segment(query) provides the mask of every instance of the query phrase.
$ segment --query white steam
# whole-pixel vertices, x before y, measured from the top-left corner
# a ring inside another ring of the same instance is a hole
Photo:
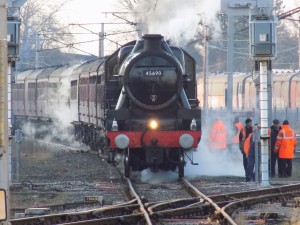
[[[225,112],[216,114],[210,112],[208,118],[202,118],[204,122],[202,126],[202,136],[197,151],[193,153],[194,162],[200,165],[192,165],[188,162],[185,168],[185,173],[187,177],[192,178],[199,176],[222,176],[226,175],[231,176],[244,176],[245,172],[243,166],[243,158],[241,153],[237,144],[233,148],[229,147],[224,150],[213,150],[208,148],[209,139],[209,135],[213,123],[216,118],[221,119],[225,124],[227,128],[227,146],[231,146],[232,142],[232,138],[236,135],[233,123],[234,119],[233,115]],[[239,118],[239,121],[243,123],[245,118]],[[186,161],[189,162],[189,161],[186,157]]]
[[[213,151],[209,149],[205,146],[204,142],[201,142],[196,153],[194,153],[194,161],[200,165],[191,165],[189,162],[185,168],[185,173],[186,177],[191,178],[196,178],[200,176],[244,176],[245,172],[243,166],[243,158],[240,151],[237,147],[232,151],[228,150],[230,149]]]
[[[199,22],[202,22],[206,24],[212,24],[216,25],[215,19],[217,13],[220,9],[220,1],[214,1],[214,2],[207,0],[188,0],[190,1],[182,0],[149,0],[140,2],[135,9],[137,13],[138,21],[141,27],[143,33],[157,33],[161,34],[176,44],[181,44],[193,39],[196,37],[199,26]]]
[[[39,134],[38,138],[47,143],[58,140],[73,147],[82,149],[83,150],[87,150],[90,148],[82,144],[81,142],[75,141],[75,136],[73,130],[73,124],[70,123],[78,120],[77,115],[78,113],[77,104],[70,104],[70,91],[71,87],[69,77],[65,77],[58,82],[60,83],[56,83],[58,88],[50,88],[51,86],[50,84],[47,92],[44,92],[38,96],[37,102],[42,102],[44,105],[48,105],[44,109],[42,117],[51,118],[51,123],[47,122],[42,123],[28,122],[22,125],[22,130],[25,135],[30,138],[35,138],[37,134]],[[66,73],[71,71],[75,68],[69,67],[64,72]],[[47,98],[47,104],[45,102]]]
[[[190,159],[187,157],[185,157],[186,164],[185,169],[185,177],[189,179],[194,179],[198,178],[202,176],[233,176],[244,177],[245,173],[243,165],[243,157],[237,144],[232,148],[228,148],[224,150],[213,150],[208,148],[207,145],[209,141],[209,135],[212,125],[216,118],[221,119],[225,124],[227,128],[227,143],[229,147],[232,139],[236,134],[236,130],[235,130],[233,121],[235,119],[233,115],[224,111],[222,114],[220,110],[218,113],[210,112],[209,117],[205,118],[203,113],[202,117],[203,121],[202,130],[202,137],[198,147],[196,151],[187,153],[191,159],[191,153],[193,153],[193,159],[194,163],[198,163],[198,165],[192,165]],[[156,173],[152,172],[148,169],[141,172],[140,181],[155,184],[169,182],[175,182],[178,178],[178,173],[173,171],[160,171]],[[240,122],[244,123],[245,117],[238,117]]]
[[[148,169],[141,171],[141,178],[140,178],[142,182],[153,184],[158,184],[166,182],[175,182],[178,178],[178,174],[171,171],[163,171],[161,170],[157,172],[153,172],[149,169]]]
[[[283,0],[283,5],[285,5],[287,10],[293,9],[299,7],[300,7],[300,3],[299,0]]]

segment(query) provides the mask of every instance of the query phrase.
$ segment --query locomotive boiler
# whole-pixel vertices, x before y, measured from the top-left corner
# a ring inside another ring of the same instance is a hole
[[[201,111],[198,107],[195,61],[187,52],[180,48],[169,45],[161,35],[149,34],[141,37],[137,40],[126,44],[108,56],[76,65],[25,71],[18,74],[15,82],[12,86],[12,109],[15,119],[14,129],[21,128],[24,123],[29,123],[37,128],[50,126],[54,123],[61,124],[56,117],[57,113],[68,112],[67,116],[62,114],[59,118],[70,119],[74,127],[73,132],[77,140],[81,141],[92,149],[109,154],[109,161],[114,161],[117,152],[123,154],[123,159],[125,176],[129,177],[131,170],[142,170],[150,167],[154,172],[160,169],[177,171],[180,177],[184,176],[185,159],[184,154],[192,148],[197,148],[201,135]],[[42,130],[48,132],[54,130],[47,128]],[[63,132],[58,136],[62,136]]]

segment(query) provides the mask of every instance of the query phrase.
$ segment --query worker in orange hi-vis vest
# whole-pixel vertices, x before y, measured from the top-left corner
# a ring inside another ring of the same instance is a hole
[[[221,119],[217,118],[214,122],[211,129],[209,136],[208,144],[208,148],[218,150],[225,150],[227,147],[227,128],[223,121]]]
[[[235,118],[234,123],[234,131],[235,131],[234,135],[235,135],[232,139],[232,143],[235,144],[239,144],[239,140],[240,142],[239,138],[240,134],[243,130],[244,127],[241,121],[240,123],[237,118]]]
[[[296,147],[296,134],[293,129],[290,128],[288,120],[285,120],[277,136],[274,151],[276,154],[278,151],[278,161],[279,173],[279,177],[291,177],[292,173],[292,160],[294,157],[294,155]]]
[[[246,156],[247,158],[250,150],[251,144],[251,140],[253,133],[249,134],[244,143],[244,152]]]

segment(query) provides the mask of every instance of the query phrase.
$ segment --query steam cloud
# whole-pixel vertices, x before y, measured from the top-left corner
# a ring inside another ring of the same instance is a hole
[[[158,33],[163,35],[167,38],[169,38],[176,44],[180,44],[185,43],[189,40],[194,39],[199,27],[199,22],[201,21],[206,24],[216,24],[215,17],[221,6],[219,1],[212,2],[207,0],[191,0],[187,1],[183,0],[177,0],[175,3],[174,0],[150,0],[148,1],[141,1],[134,10],[137,12],[138,22],[143,25],[141,28],[144,33]]]
[[[224,150],[217,150],[213,151],[207,147],[209,140],[209,134],[213,123],[216,118],[221,119],[225,124],[227,128],[227,144],[231,144],[232,137],[236,135],[235,132],[236,132],[233,125],[234,115],[225,112],[221,113],[213,113],[209,112],[209,117],[205,118],[202,114],[202,124],[204,124],[202,127],[202,136],[197,151],[193,153],[194,155],[194,161],[200,165],[195,166],[188,163],[185,168],[185,173],[187,177],[192,178],[205,175],[208,176],[222,176],[226,175],[235,176],[244,176],[245,174],[243,166],[243,162],[242,155],[237,145],[233,148],[228,148]],[[239,117],[240,122],[244,123],[245,118]],[[187,163],[189,161],[186,159]]]
[[[197,149],[193,154],[193,161],[200,165],[192,165],[187,157],[185,157],[186,164],[185,169],[185,177],[189,179],[194,179],[198,178],[202,176],[232,176],[245,177],[245,172],[243,166],[243,157],[237,145],[234,149],[217,150],[213,151],[206,146],[209,141],[209,134],[213,123],[216,118],[221,118],[224,123],[226,124],[228,133],[228,143],[230,143],[231,138],[235,135],[235,131],[233,125],[234,115],[227,113],[218,113],[210,113],[208,118],[202,118],[205,122],[205,124],[203,120],[202,131],[202,136],[201,140]],[[178,177],[178,174],[172,171],[160,171],[157,173],[152,172],[148,169],[143,171],[142,171],[140,179],[143,182],[154,184],[176,181]],[[239,117],[239,119],[243,124],[246,117]],[[254,122],[255,122],[255,118],[252,118]]]
[[[300,7],[300,4],[298,0],[284,0],[283,3],[288,9],[293,9],[297,7]]]
[[[72,107],[77,107],[77,105],[71,104],[71,108],[69,103],[70,99],[70,82],[68,78],[60,79],[59,89],[48,89],[48,106],[47,110],[52,120],[51,126],[47,125],[40,125],[38,126],[29,122],[23,123],[22,130],[25,135],[30,138],[35,138],[36,134],[43,134],[38,137],[44,142],[51,143],[54,139],[58,139],[62,142],[71,146],[75,148],[79,148],[86,151],[89,150],[89,146],[84,145],[84,144],[74,140],[73,128],[72,121],[77,121],[77,109]],[[39,101],[46,98],[45,96],[41,95],[38,100]],[[75,65],[74,68],[70,67],[65,70],[70,70],[74,69],[78,65]]]

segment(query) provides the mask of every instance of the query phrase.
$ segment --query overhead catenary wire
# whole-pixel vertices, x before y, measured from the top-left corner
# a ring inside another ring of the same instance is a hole
[[[100,37],[102,35],[99,33],[97,33],[87,28],[86,28],[80,24],[74,24],[77,25],[83,29],[92,33],[93,34],[94,34]],[[105,39],[117,45],[118,46],[122,46],[117,42],[112,40],[106,37],[107,35],[104,34],[103,37]],[[135,31],[130,31],[127,33],[133,32]],[[121,33],[125,33],[127,32],[123,32]],[[111,35],[113,35],[112,33]]]
[[[94,42],[100,41],[98,39],[96,40],[83,41],[81,42],[72,43],[66,44],[68,43],[62,43],[57,40],[53,39],[55,38],[48,37],[44,32],[43,34],[39,34],[39,35],[44,36],[48,39],[50,39],[65,45],[66,46],[52,48],[44,49],[37,50],[39,51],[37,52],[49,51],[61,49],[66,48],[72,47],[72,48],[76,49],[73,45],[89,43]],[[114,43],[119,46],[123,46],[117,42],[107,38],[105,34],[104,38],[113,43]],[[108,35],[111,35],[126,33],[135,32],[136,30],[134,31],[120,32],[113,34],[113,33]],[[24,38],[27,39],[32,39],[30,38]],[[90,53],[85,53],[93,55]],[[82,51],[84,50],[80,50],[78,51]]]
[[[94,56],[98,58],[99,57],[95,55],[86,51],[80,49],[75,47],[71,44],[68,44],[58,40],[54,38],[50,37],[46,35],[43,35],[46,37],[52,40],[62,44],[66,46],[66,47],[70,47],[81,52]]]
[[[58,47],[46,49],[42,49],[38,50],[38,52],[47,51],[55,50],[65,48],[71,47],[69,46],[64,46],[62,47]],[[91,41],[86,41],[74,43],[67,44],[70,45],[74,46],[73,45],[88,43],[95,42],[99,40],[89,40]]]

